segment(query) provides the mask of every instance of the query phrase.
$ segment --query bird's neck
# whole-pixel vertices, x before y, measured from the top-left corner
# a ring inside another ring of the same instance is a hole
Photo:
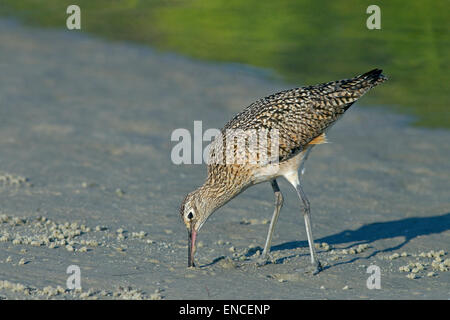
[[[203,185],[198,189],[198,198],[199,202],[204,206],[205,211],[212,213],[224,205],[236,196],[246,189],[247,185],[245,183],[233,181],[224,182],[220,182],[212,179],[207,179]]]

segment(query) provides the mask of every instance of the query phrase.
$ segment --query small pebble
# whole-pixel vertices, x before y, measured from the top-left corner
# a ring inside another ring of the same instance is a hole
[[[400,268],[399,266],[399,271],[406,272],[410,272],[411,270],[409,266],[401,266]]]
[[[446,267],[450,267],[450,259],[446,258],[448,259],[445,259],[444,263],[443,263]]]
[[[389,260],[393,260],[398,258],[401,256],[397,253],[395,253],[388,257]]]

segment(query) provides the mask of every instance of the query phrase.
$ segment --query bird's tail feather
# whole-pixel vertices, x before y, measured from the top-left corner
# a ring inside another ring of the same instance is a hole
[[[346,95],[351,95],[355,99],[354,102],[375,86],[387,80],[387,77],[383,75],[381,69],[374,69],[368,72],[350,79],[340,81],[339,90],[337,91],[345,92]],[[346,110],[352,104],[350,104],[344,108]]]
[[[383,75],[381,69],[374,69],[368,72],[350,79],[341,80],[335,82],[335,88],[333,93],[331,93],[332,98],[342,98],[345,103],[339,106],[345,111],[355,102],[362,96],[372,88],[377,85],[387,80],[387,77]]]
[[[388,78],[382,74],[382,70],[380,69],[374,69],[370,71],[359,76],[355,78],[356,81],[362,84],[364,84],[364,86],[373,86],[383,82],[387,80]]]
[[[387,80],[387,77],[384,76],[381,69],[373,69],[373,70],[345,81],[341,86],[341,87],[346,89],[359,91],[362,95],[373,87]]]

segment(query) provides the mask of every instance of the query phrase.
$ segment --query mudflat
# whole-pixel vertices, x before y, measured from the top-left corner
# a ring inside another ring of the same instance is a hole
[[[257,99],[280,90],[308,84],[288,84],[270,79],[265,71],[238,65],[206,63],[128,43],[107,41],[74,32],[28,28],[9,20],[0,20],[0,239],[0,299],[368,299],[449,299],[450,189],[450,131],[410,127],[411,117],[393,114],[385,107],[364,107],[364,97],[328,132],[329,143],[315,147],[306,165],[304,188],[311,202],[312,222],[319,258],[326,268],[316,276],[309,274],[309,252],[298,198],[289,184],[280,179],[280,187],[285,196],[285,202],[275,231],[270,263],[260,268],[254,263],[262,250],[274,204],[273,193],[268,183],[252,187],[214,214],[199,233],[196,269],[187,269],[187,233],[179,214],[179,206],[184,196],[202,183],[206,173],[205,165],[175,165],[171,160],[171,133],[178,128],[193,130],[193,120],[201,120],[203,129],[220,128],[236,113]],[[82,289],[67,290],[68,266],[79,266]],[[379,267],[381,289],[370,288],[368,268],[373,265]]]

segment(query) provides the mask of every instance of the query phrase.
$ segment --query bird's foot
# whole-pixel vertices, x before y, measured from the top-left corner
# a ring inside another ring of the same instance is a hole
[[[255,264],[259,267],[261,267],[269,263],[270,258],[268,254],[264,254],[259,257],[255,259]]]
[[[313,275],[316,275],[323,270],[323,268],[319,260],[315,261],[317,262],[314,262],[311,269],[313,270],[311,271]]]
[[[308,267],[295,269],[295,271],[300,272],[304,272],[305,274],[309,274],[316,275],[324,269],[319,261],[316,262],[312,262],[314,263]]]

